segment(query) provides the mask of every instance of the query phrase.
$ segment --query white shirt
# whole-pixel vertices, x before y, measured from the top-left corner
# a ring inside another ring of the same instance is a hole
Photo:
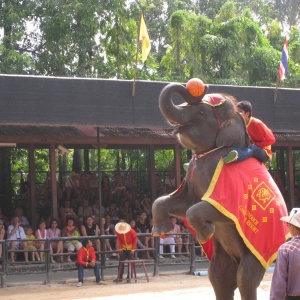
[[[11,231],[14,229],[14,225],[9,225],[8,228],[8,235],[7,239],[9,240],[26,239],[26,235],[24,230],[22,226],[18,226],[18,228],[17,228],[15,233],[14,234],[10,236]]]

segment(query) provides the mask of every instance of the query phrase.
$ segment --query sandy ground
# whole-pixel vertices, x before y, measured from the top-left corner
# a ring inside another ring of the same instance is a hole
[[[94,300],[98,299],[117,300],[137,300],[170,299],[174,300],[191,299],[200,299],[211,300],[215,299],[213,290],[208,280],[207,276],[200,276],[181,274],[176,274],[172,275],[161,275],[157,277],[150,277],[150,282],[147,282],[145,278],[138,278],[138,282],[126,283],[115,283],[111,280],[106,280],[104,284],[100,286],[95,284],[91,279],[85,281],[84,285],[80,288],[76,287],[76,282],[72,282],[64,284],[36,285],[31,285],[11,287],[0,289],[0,299],[11,300],[20,299],[29,300],[54,299],[58,300],[61,299],[84,300],[90,299]],[[258,300],[268,299],[272,274],[267,272],[258,290]],[[240,300],[239,292],[237,291],[234,300]]]

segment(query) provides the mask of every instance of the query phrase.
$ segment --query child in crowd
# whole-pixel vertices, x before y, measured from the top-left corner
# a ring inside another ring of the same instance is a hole
[[[32,227],[28,226],[26,230],[26,240],[28,240],[27,242],[28,250],[31,250],[32,261],[35,261],[35,258],[38,261],[40,261],[40,257],[37,251],[36,252],[37,249],[35,243],[35,236],[33,235],[33,231]],[[34,249],[35,251],[33,251]]]

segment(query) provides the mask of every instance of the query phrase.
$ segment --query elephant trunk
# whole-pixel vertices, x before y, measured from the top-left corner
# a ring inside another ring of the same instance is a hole
[[[166,86],[161,92],[159,98],[159,106],[161,111],[164,116],[171,124],[182,125],[188,123],[192,116],[192,112],[194,111],[193,107],[189,106],[192,110],[188,109],[186,106],[179,106],[174,104],[172,99],[173,93],[177,93],[182,96],[183,99],[187,101],[192,97],[184,86],[176,83],[171,83]]]

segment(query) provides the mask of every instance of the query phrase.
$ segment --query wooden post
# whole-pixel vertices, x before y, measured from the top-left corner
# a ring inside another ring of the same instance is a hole
[[[56,169],[56,162],[55,149],[55,145],[51,143],[50,146],[50,171],[51,189],[52,193],[51,197],[52,211],[52,217],[58,219],[58,208],[57,189]]]
[[[132,96],[135,97],[136,85],[137,70],[138,58],[139,44],[140,28],[141,23],[142,11],[140,11],[140,15],[138,28],[137,39],[136,54],[135,69],[134,74],[134,78],[132,92]]]
[[[175,150],[174,148],[175,154],[174,152],[175,158],[175,172],[176,184],[176,188],[178,188],[181,183],[181,168],[180,151],[180,146],[177,142],[175,145]]]
[[[150,175],[151,191],[151,195],[150,199],[152,204],[155,199],[154,196],[156,191],[155,182],[155,168],[154,151],[154,147],[155,146],[151,145],[149,147],[149,165]]]
[[[34,148],[34,144],[30,144],[29,149],[29,179],[28,177],[29,183],[30,195],[31,219],[31,226],[32,224],[33,228],[36,228],[37,224],[36,215],[36,201],[35,197],[36,193],[35,174],[35,165]]]

